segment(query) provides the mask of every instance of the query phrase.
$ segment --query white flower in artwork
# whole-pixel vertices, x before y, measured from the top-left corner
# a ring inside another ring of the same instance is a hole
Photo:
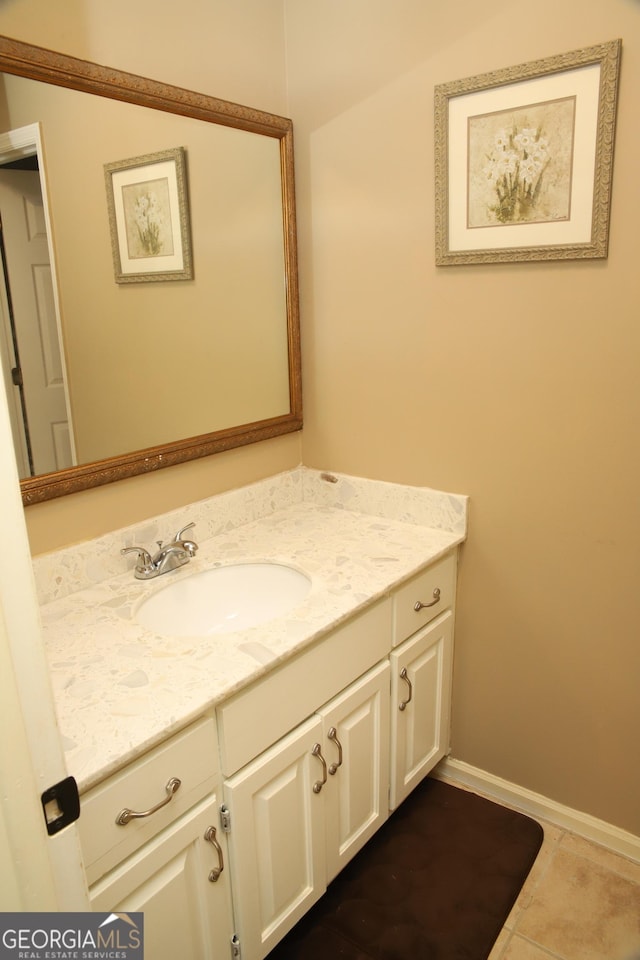
[[[505,150],[509,148],[510,142],[510,135],[503,129],[496,134],[495,139],[495,145],[497,150]]]
[[[520,174],[525,185],[533,184],[540,171],[540,164],[532,157],[527,157],[520,162]]]
[[[494,135],[493,148],[483,168],[483,174],[494,187],[497,202],[490,205],[490,210],[501,223],[530,220],[540,192],[544,171],[549,161],[549,145],[547,139],[541,136],[540,128],[524,127],[520,129],[514,127],[512,131],[501,129]]]
[[[155,192],[147,192],[136,199],[134,209],[134,218],[142,247],[149,256],[159,255],[162,245],[161,241],[162,231],[165,224],[164,216]]]
[[[513,144],[524,153],[530,151],[537,138],[537,131],[533,128],[524,128],[513,136]]]

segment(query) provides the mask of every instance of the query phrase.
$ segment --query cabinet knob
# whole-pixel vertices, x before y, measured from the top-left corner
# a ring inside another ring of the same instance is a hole
[[[409,694],[407,699],[399,702],[398,708],[401,712],[405,710],[407,705],[411,702],[413,693],[412,683],[408,675],[407,669],[403,668],[400,672],[399,676],[407,683],[409,690]]]
[[[204,835],[205,840],[213,845],[218,857],[219,864],[218,867],[211,870],[208,876],[209,882],[217,882],[224,869],[224,862],[222,849],[217,840],[215,826],[209,826]]]
[[[167,796],[157,804],[151,808],[143,812],[137,812],[125,807],[117,816],[115,821],[117,825],[127,825],[131,820],[136,819],[149,817],[168,804],[181,785],[181,780],[177,778],[173,777],[166,783],[165,788]]]
[[[435,587],[432,594],[433,600],[426,602],[416,601],[413,608],[415,612],[420,612],[422,609],[431,607],[435,605],[439,602],[441,595],[441,591],[439,587]]]
[[[328,739],[335,743],[338,750],[338,761],[330,764],[328,771],[330,775],[335,775],[342,764],[343,760],[343,751],[342,746],[337,736],[337,730],[333,725],[329,730],[327,734]]]
[[[318,757],[322,765],[323,771],[323,779],[320,781],[316,781],[313,786],[313,792],[317,794],[322,790],[322,788],[327,781],[327,765],[321,751],[321,743],[316,742],[312,749],[312,755]]]

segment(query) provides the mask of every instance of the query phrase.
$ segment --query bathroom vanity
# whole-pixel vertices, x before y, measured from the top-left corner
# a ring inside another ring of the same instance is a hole
[[[79,830],[91,902],[96,911],[145,911],[145,940],[150,957],[262,959],[322,894],[327,885],[448,750],[457,549],[466,536],[466,497],[299,469],[144,524],[35,561],[44,632],[69,772],[76,777],[82,797]],[[216,566],[258,561],[292,565],[312,579],[309,595],[285,616],[242,631],[196,638],[154,635],[135,618],[141,602],[170,582]],[[117,573],[120,548],[169,534],[193,520],[200,549],[192,563],[152,583],[135,582],[131,571]]]

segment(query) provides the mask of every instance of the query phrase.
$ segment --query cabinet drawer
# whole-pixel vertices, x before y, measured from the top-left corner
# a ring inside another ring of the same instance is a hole
[[[393,646],[398,645],[453,604],[455,589],[456,557],[453,553],[419,574],[399,589],[394,596],[393,605]],[[417,611],[416,604],[421,604]]]
[[[201,799],[214,790],[218,775],[217,737],[214,720],[208,717],[153,750],[81,797],[81,813],[78,825],[87,879],[90,885]],[[169,801],[147,817],[132,819],[124,825],[119,825],[115,820],[125,808],[138,812],[150,811],[170,795],[166,787],[171,778],[177,778],[182,782]]]
[[[220,707],[217,712],[223,775],[230,776],[308,717],[317,709],[386,656],[390,650],[391,602],[387,599],[378,603],[260,681]]]

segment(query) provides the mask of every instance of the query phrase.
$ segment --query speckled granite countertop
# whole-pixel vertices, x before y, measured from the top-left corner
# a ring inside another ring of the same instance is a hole
[[[320,473],[303,467],[185,508],[146,523],[34,560],[45,643],[67,765],[82,791],[210,709],[383,596],[399,584],[462,542],[466,537],[467,497],[337,475],[337,483],[327,482]],[[241,632],[206,637],[172,638],[157,636],[139,625],[134,616],[138,603],[171,581],[217,565],[258,560],[283,562],[303,570],[313,581],[307,598],[286,616]],[[201,546],[195,558],[181,569],[149,582],[134,579],[129,559],[124,573],[120,547],[134,543],[145,545],[169,537],[192,519],[197,523],[191,534]]]

